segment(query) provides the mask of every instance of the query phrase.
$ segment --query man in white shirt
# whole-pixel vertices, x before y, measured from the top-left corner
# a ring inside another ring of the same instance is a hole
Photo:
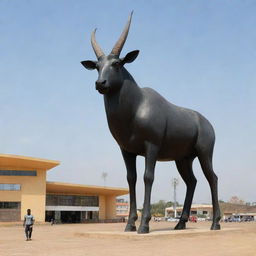
[[[34,222],[34,218],[32,214],[31,216],[31,210],[29,209],[27,209],[27,215],[24,216],[23,228],[24,226],[25,228],[26,240],[27,241],[31,240],[33,226]]]

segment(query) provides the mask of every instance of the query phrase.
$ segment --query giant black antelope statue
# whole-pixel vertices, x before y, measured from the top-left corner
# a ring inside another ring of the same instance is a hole
[[[130,210],[128,222],[124,231],[136,231],[135,221],[137,220],[136,194],[135,189],[137,177],[136,170],[136,155],[145,156],[145,171],[144,175],[145,193],[141,223],[137,233],[149,233],[149,222],[151,218],[150,207],[151,191],[154,178],[155,167],[156,161],[175,161],[177,168],[187,187],[186,196],[182,213],[180,219],[175,228],[176,229],[185,229],[189,217],[193,196],[197,181],[193,173],[192,166],[193,160],[198,157],[203,171],[209,183],[211,190],[213,209],[213,221],[211,229],[216,230],[220,229],[220,211],[218,201],[217,185],[218,179],[213,170],[212,163],[212,159],[215,137],[213,128],[207,119],[197,112],[192,110],[176,106],[172,104],[151,88],[140,88],[131,75],[124,67],[125,64],[133,62],[139,54],[138,50],[133,51],[128,53],[124,58],[120,58],[120,54],[128,34],[132,16],[132,12],[128,21],[120,37],[113,48],[110,54],[106,56],[97,43],[95,37],[95,30],[91,36],[91,43],[98,60],[96,61],[81,61],[82,65],[89,70],[97,69],[99,75],[96,84],[96,89],[99,93],[104,95],[105,110],[110,131],[120,147],[126,167],[130,194]]]

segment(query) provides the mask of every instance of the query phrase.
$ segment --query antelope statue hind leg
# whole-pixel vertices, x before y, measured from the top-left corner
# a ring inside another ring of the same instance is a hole
[[[183,210],[180,219],[178,223],[175,227],[176,230],[185,229],[186,227],[186,222],[188,221],[190,213],[191,206],[195,189],[197,181],[193,173],[192,165],[194,158],[195,157],[190,157],[192,158],[185,158],[181,160],[176,161],[176,165],[179,172],[187,187],[186,195]]]

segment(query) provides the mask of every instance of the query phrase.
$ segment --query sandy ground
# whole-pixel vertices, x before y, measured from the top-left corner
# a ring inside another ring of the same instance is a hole
[[[131,256],[153,256],[158,255],[162,256],[173,255],[177,256],[184,255],[195,256],[193,255],[207,256],[211,255],[218,256],[245,256],[256,256],[256,222],[252,223],[222,223],[222,231],[209,231],[210,223],[188,223],[188,230],[178,231],[173,230],[175,223],[161,222],[157,223],[151,222],[151,233],[148,235],[139,235],[136,233],[123,233],[125,224],[121,223],[113,224],[75,224],[55,225],[51,226],[48,224],[34,226],[32,241],[25,241],[24,229],[21,225],[15,225],[8,226],[0,224],[0,256],[26,256],[30,255],[37,256],[66,256],[64,255],[75,256],[85,255],[92,256],[96,255],[113,256],[119,256],[123,254]]]

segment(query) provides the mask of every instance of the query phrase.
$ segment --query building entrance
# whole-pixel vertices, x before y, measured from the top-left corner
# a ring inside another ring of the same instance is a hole
[[[79,211],[61,211],[61,222],[64,223],[80,223],[81,221],[81,212]]]
[[[53,219],[54,221],[54,223],[76,223],[93,222],[97,222],[98,220],[98,211],[46,211],[46,215],[45,220],[47,222],[52,222]]]

